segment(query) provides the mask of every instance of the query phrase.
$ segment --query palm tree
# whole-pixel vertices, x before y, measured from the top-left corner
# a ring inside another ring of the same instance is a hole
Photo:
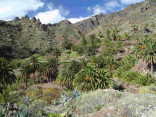
[[[138,32],[138,25],[132,25],[133,30],[134,34],[136,32]]]
[[[138,57],[142,58],[148,62],[149,64],[150,62],[151,70],[151,74],[153,74],[153,71],[154,63],[156,60],[156,41],[154,39],[148,38],[146,38],[142,40],[141,39],[139,45],[135,47],[135,54],[139,56]]]
[[[35,74],[37,70],[39,70],[40,63],[39,62],[37,58],[38,57],[32,56],[30,60],[30,65],[31,73],[33,74],[34,84],[35,82]]]
[[[14,76],[13,68],[8,61],[4,58],[0,58],[0,93],[2,93],[2,90],[8,86],[6,85],[11,85],[16,79],[15,74]]]
[[[109,72],[112,76],[113,75],[115,67],[117,66],[117,64],[113,56],[107,56],[106,59],[107,65],[106,63],[106,68]]]
[[[115,37],[117,37],[117,33],[115,29],[113,29],[113,30],[110,35],[111,35],[112,40],[114,41],[118,38]]]
[[[56,58],[56,61],[58,65],[58,58],[61,54],[61,52],[58,48],[54,48],[53,53],[53,54]]]
[[[26,65],[22,67],[21,72],[22,76],[26,77],[24,78],[26,85],[27,88],[28,79],[30,78],[31,70],[31,66],[30,65]]]
[[[106,31],[106,38],[109,40],[111,40],[110,35],[110,30],[108,28]]]
[[[95,90],[101,88],[99,89],[104,89],[110,87],[112,87],[114,85],[114,81],[106,71],[105,69],[98,68],[95,66],[87,66],[87,67],[83,69],[75,75],[75,80],[74,78],[73,83],[74,87],[80,90],[86,91],[91,90]]]
[[[80,63],[76,61],[73,61],[69,64],[64,64],[63,68],[64,69],[60,71],[58,79],[60,82],[60,84],[64,85],[65,87],[69,89],[73,89],[73,81],[75,77],[75,74],[78,73],[81,68],[81,63]]]
[[[48,82],[51,82],[51,80],[56,78],[58,70],[57,66],[57,62],[56,58],[52,58],[47,61],[49,62],[45,64],[43,70],[44,68],[43,72],[43,76],[47,78]]]
[[[127,34],[129,33],[125,32],[122,37],[122,39],[128,41],[126,40],[130,40],[131,36]]]

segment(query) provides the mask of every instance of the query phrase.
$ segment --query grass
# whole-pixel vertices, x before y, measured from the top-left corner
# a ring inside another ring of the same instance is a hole
[[[47,57],[43,56],[40,56],[36,59],[40,62],[45,61],[47,61]]]
[[[67,63],[73,60],[76,60],[79,56],[77,52],[73,51],[66,50],[66,52],[65,50],[63,54],[62,52],[62,54],[59,58],[60,62],[58,63],[62,63],[67,62]]]

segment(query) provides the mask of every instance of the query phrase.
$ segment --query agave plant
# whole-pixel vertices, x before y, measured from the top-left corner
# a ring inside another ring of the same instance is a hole
[[[17,117],[33,117],[23,111],[20,111],[17,113]]]
[[[63,106],[69,104],[69,103],[74,101],[75,100],[80,96],[81,96],[81,92],[77,90],[74,90],[71,96],[69,96],[66,94],[62,95],[61,93],[61,99],[60,97],[61,103],[60,107],[61,106]]]
[[[5,117],[6,115],[3,110],[4,109],[0,108],[0,117]]]

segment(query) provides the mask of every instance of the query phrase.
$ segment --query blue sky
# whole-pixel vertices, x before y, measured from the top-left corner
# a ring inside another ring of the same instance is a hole
[[[92,16],[100,13],[107,14],[111,12],[114,12],[119,11],[123,9],[128,5],[144,1],[145,0],[0,0],[0,20],[10,20],[14,19],[17,16],[21,18],[23,16],[28,15],[30,18],[35,17],[40,19],[42,23],[46,24],[51,23],[56,23],[61,21],[67,19],[73,23],[83,20]]]

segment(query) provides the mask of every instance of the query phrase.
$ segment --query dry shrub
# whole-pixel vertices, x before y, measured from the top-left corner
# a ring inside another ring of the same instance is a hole
[[[48,89],[43,89],[42,92],[43,90],[43,95],[46,96],[52,96],[54,98],[59,98],[60,96],[61,95],[59,90],[55,88],[50,88]]]
[[[49,103],[47,104],[51,104],[51,102],[53,98],[50,96],[43,96],[45,97],[41,97],[40,99],[45,100]]]
[[[38,97],[37,92],[36,92],[32,90],[30,91],[29,92],[28,90],[27,95],[32,98],[37,98]]]

